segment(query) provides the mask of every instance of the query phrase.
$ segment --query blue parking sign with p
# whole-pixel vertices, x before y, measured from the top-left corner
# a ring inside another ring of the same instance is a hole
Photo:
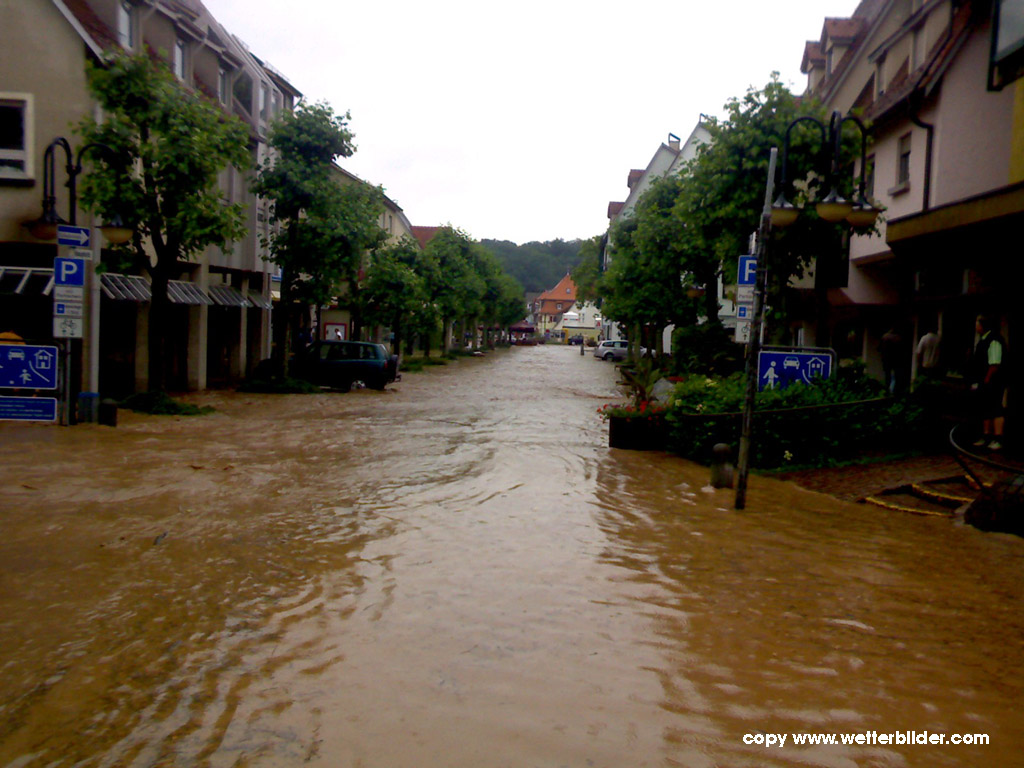
[[[737,284],[741,286],[754,286],[756,283],[756,277],[757,261],[756,256],[750,255],[739,256]]]
[[[83,259],[65,258],[62,257],[54,259],[54,286],[77,287],[84,287],[85,283],[86,267],[86,263]]]

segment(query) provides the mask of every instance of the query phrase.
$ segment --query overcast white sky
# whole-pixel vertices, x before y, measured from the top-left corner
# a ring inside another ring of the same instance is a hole
[[[619,0],[524,0],[512,3],[453,0],[203,0],[213,16],[283,74],[311,101],[327,101],[339,114],[350,110],[358,151],[343,166],[384,189],[415,225],[454,224],[478,239],[537,240],[587,238],[605,231],[607,202],[626,199],[628,170],[644,167],[671,131],[685,140],[703,113],[721,116],[726,100],[766,83],[774,69],[797,93],[804,90],[805,77],[799,71],[805,40],[819,38],[825,16],[851,16],[858,0]]]

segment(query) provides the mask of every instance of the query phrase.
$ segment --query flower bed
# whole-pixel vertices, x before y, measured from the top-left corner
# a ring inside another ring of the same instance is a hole
[[[784,390],[758,393],[755,402],[751,465],[763,469],[797,465],[825,466],[876,449],[895,450],[910,448],[919,439],[922,411],[912,400],[885,398],[881,384],[858,373],[840,371],[835,378],[809,386],[795,385]],[[722,441],[738,448],[746,386],[745,378],[738,374],[722,379],[691,377],[675,386],[665,418],[668,426],[667,449],[702,463],[710,462],[712,446]]]

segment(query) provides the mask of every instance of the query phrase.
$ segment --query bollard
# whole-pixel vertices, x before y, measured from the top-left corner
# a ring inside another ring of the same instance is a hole
[[[78,396],[78,423],[96,423],[98,416],[99,395],[95,392],[80,392]]]
[[[717,443],[712,450],[713,456],[711,468],[711,485],[715,488],[734,488],[734,467],[732,461],[732,448],[726,443]]]
[[[117,427],[117,417],[118,405],[116,400],[108,398],[102,400],[99,405],[98,414],[99,423],[106,426]]]

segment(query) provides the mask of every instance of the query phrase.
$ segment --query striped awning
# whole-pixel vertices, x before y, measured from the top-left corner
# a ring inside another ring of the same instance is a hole
[[[188,281],[183,281],[173,280],[168,282],[168,298],[171,303],[187,305],[211,305],[214,303],[212,299],[204,293],[198,286]]]
[[[0,266],[0,293],[28,294],[39,293],[46,296],[50,295],[53,287],[53,268],[46,268],[7,266]]]
[[[273,306],[272,301],[266,298],[260,294],[253,291],[250,291],[247,296],[254,306],[264,310],[272,310]]]
[[[221,306],[246,308],[252,306],[250,300],[243,295],[238,289],[230,285],[222,284],[223,285],[210,286],[207,290],[214,303]]]
[[[104,295],[111,299],[140,302],[147,302],[151,300],[151,291],[149,282],[145,278],[138,276],[131,276],[113,273],[102,273],[101,278],[101,289]]]

